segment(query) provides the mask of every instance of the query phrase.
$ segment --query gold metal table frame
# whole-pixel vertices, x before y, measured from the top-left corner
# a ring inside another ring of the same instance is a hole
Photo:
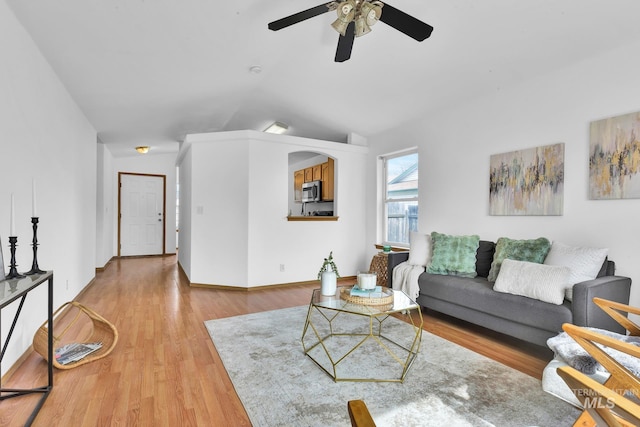
[[[341,290],[340,286],[334,296],[322,296],[319,288],[314,290],[309,307],[301,339],[304,352],[319,367],[336,381],[403,382],[419,351],[422,335],[423,320],[420,306],[412,300],[402,291],[392,290],[394,297],[393,303],[385,306],[366,305],[350,302],[340,298]],[[349,375],[343,375],[338,368],[348,363],[354,363],[353,359],[358,357],[357,351],[366,351],[365,345],[373,346],[376,351],[381,349],[379,357],[385,357],[384,363],[387,368],[381,373],[390,374],[383,377],[358,375],[352,371]],[[395,313],[407,313],[417,310],[418,316],[407,316],[410,322],[403,322],[402,326],[395,325],[397,330],[384,329],[385,321]],[[353,316],[363,319],[355,330],[350,330],[348,326],[341,326],[341,320],[354,320]],[[335,339],[338,347],[328,344]],[[344,345],[340,344],[337,340],[345,340]]]

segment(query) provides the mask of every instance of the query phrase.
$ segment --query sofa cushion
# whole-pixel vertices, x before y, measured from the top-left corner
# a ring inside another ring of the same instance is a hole
[[[589,280],[595,279],[598,275],[608,254],[608,248],[602,248],[576,247],[566,245],[559,242],[553,242],[543,264],[569,267],[571,271],[570,282],[574,284]],[[569,287],[566,292],[566,298],[572,301],[573,287]]]
[[[431,235],[417,232],[411,232],[409,237],[410,243],[410,249],[409,253],[408,264],[416,266],[421,266],[425,267],[429,264],[431,257]]]
[[[551,244],[549,240],[542,237],[537,239],[525,240],[515,240],[504,237],[500,237],[497,242],[493,262],[488,277],[489,281],[494,282],[498,276],[503,260],[508,258],[513,260],[533,262],[541,264],[543,263],[549,251]]]
[[[471,278],[437,275],[424,273],[419,277],[420,296],[426,298],[434,298],[489,314],[510,321],[534,327],[538,329],[555,332],[560,332],[562,323],[572,323],[573,319],[570,301],[565,300],[562,305],[551,304],[538,300],[501,292],[493,291],[493,284],[481,277]]]
[[[454,236],[433,232],[431,233],[432,245],[432,258],[427,270],[428,273],[445,275],[453,275],[465,277],[474,277],[477,275],[476,270],[476,255],[479,245],[479,236],[475,235],[467,236]]]
[[[476,256],[476,271],[478,276],[486,278],[489,273],[493,259],[495,251],[495,243],[490,241],[480,240],[479,245]]]
[[[559,305],[563,303],[566,288],[571,287],[570,277],[571,271],[569,267],[563,266],[557,266],[505,259],[502,264],[500,271],[494,285],[494,290],[501,292],[510,293],[540,300],[546,302]]]

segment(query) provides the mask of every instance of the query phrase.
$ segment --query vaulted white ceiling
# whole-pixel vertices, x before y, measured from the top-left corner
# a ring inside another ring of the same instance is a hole
[[[618,46],[640,40],[640,1],[630,0],[394,0],[389,4],[434,26],[433,35],[421,44],[381,22],[374,26],[371,33],[355,40],[351,59],[343,63],[333,62],[338,35],[330,26],[336,16],[330,12],[276,32],[266,29],[269,22],[320,4],[322,0],[227,0],[6,0],[104,141],[115,155],[133,155],[135,145],[150,145],[153,152],[175,152],[186,133],[249,129],[262,130],[275,119],[287,123],[293,135],[344,142],[351,132],[367,137],[406,122],[475,97],[494,93]],[[261,73],[250,72],[251,66],[260,66]]]

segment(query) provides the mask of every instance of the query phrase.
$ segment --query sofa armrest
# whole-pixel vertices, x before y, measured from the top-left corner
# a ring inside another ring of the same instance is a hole
[[[390,252],[388,255],[388,260],[387,273],[388,282],[387,287],[392,288],[393,269],[399,264],[408,260],[409,254],[408,250],[405,252]]]
[[[593,303],[593,298],[596,297],[625,304],[629,303],[631,279],[627,277],[617,276],[605,276],[582,282],[574,285],[572,307],[573,321],[574,325],[599,328],[615,332],[622,333],[626,332],[623,327],[614,320],[601,309]]]

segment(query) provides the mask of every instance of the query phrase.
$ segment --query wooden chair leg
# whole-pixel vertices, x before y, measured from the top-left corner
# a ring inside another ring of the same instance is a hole
[[[363,400],[353,400],[348,402],[348,410],[351,422],[352,427],[376,427],[376,425],[372,418],[366,405]]]

